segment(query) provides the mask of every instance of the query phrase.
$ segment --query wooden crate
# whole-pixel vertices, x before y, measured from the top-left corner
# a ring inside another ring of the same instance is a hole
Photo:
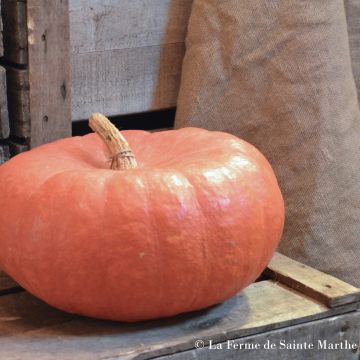
[[[4,67],[0,65],[0,165],[9,158],[9,149],[8,145],[4,143],[4,139],[8,138],[9,134],[9,124],[7,104],[6,85],[6,72]],[[0,19],[0,59],[3,55],[3,35],[2,37],[3,29],[3,25],[1,17]],[[0,3],[0,14],[1,12],[1,1]]]
[[[11,134],[18,139],[24,139],[29,146],[33,147],[71,134],[71,120],[87,119],[92,112],[98,111],[111,116],[175,107],[180,79],[182,61],[184,53],[184,40],[193,0],[94,0],[90,1],[80,0],[2,0],[3,6],[5,58],[9,68],[8,75],[11,129]]]
[[[21,289],[3,273],[0,277],[0,359],[14,360],[41,359],[82,360],[149,359],[175,360],[204,359],[210,360],[221,359],[315,359],[338,360],[359,359],[360,309],[360,290],[336,279],[292,260],[280,254],[276,254],[263,275],[262,280],[251,285],[233,298],[222,304],[206,310],[157,321],[129,324],[93,320],[64,313],[48,306]],[[294,350],[296,346],[310,346],[314,343],[314,349]],[[341,343],[345,349],[328,349]],[[210,339],[213,348],[223,349],[209,349]],[[259,349],[249,350],[257,344]],[[293,349],[281,349],[286,345]],[[233,349],[237,346],[244,349]],[[271,345],[274,349],[266,349]],[[320,349],[325,345],[327,349]]]

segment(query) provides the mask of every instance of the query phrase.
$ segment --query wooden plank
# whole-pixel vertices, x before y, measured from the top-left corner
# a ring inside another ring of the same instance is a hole
[[[27,44],[26,8],[26,0],[2,0],[2,11],[4,26],[4,54],[6,59],[12,63],[21,64],[26,64],[28,59]]]
[[[15,139],[9,138],[11,139],[6,140],[6,144],[9,146],[10,154],[11,156],[15,156],[21,153],[29,150],[29,147],[27,143],[25,142],[20,142],[21,139]]]
[[[70,54],[69,9],[67,0],[55,0],[50,2],[45,0],[27,0],[27,18],[28,36],[30,96],[30,107],[31,129],[30,146],[34,147],[64,137],[71,136],[71,107]]]
[[[3,139],[8,137],[10,129],[9,128],[9,120],[7,102],[6,81],[6,72],[4,68],[0,66],[0,139],[2,138]]]
[[[84,0],[70,0],[70,10],[73,90],[72,109],[72,120],[87,119],[92,112],[99,111],[111,116],[175,107],[180,83],[182,61],[184,54],[184,41],[193,0],[154,0],[148,3],[141,0],[95,0],[91,2]]]
[[[305,296],[271,281],[262,281],[251,285],[241,293],[224,303],[208,309],[167,319],[133,324],[128,324],[95,320],[73,316],[55,310],[25,292],[8,296],[0,296],[0,358],[12,359],[19,358],[23,360],[37,358],[51,354],[53,358],[87,360],[111,358],[132,359],[140,356],[145,359],[194,348],[194,338],[210,339],[219,342],[268,331],[356,310],[355,304],[334,309],[330,309]]]
[[[0,270],[0,296],[6,294],[7,294],[12,291],[20,288],[18,284],[11,278],[6,274]]]
[[[7,69],[8,98],[8,105],[10,124],[10,131],[12,135],[21,138],[30,138],[30,121],[29,76],[28,70],[24,69],[18,69],[8,66]]]
[[[354,302],[360,301],[360,289],[350,285],[336,278],[293,260],[279,253],[276,253],[265,271],[265,275],[286,285],[321,302],[329,307],[334,307]]]
[[[2,57],[4,53],[3,44],[3,23],[1,13],[1,8],[2,4],[0,0],[0,57]]]
[[[69,8],[70,14],[71,44],[72,54],[81,54],[98,51],[127,49],[184,42],[193,0],[154,0],[150,1],[138,0],[70,0]]]
[[[10,158],[9,147],[8,145],[4,144],[0,144],[0,165],[2,164]],[[0,195],[1,197],[1,192]]]
[[[224,342],[216,345],[212,343],[210,348],[208,342],[205,343],[206,347],[179,353],[168,356],[157,357],[156,360],[220,360],[227,359],[231,360],[238,359],[257,360],[255,359],[278,360],[288,360],[286,359],[299,360],[309,359],[318,360],[359,360],[359,354],[357,349],[360,345],[359,343],[360,323],[360,311],[346,315],[333,317],[331,320],[327,319],[316,321],[253,336]],[[121,357],[113,357],[106,360],[119,360]],[[332,349],[336,344],[338,344],[338,349]],[[137,359],[141,360],[141,355]]]
[[[72,107],[72,120],[86,119],[91,113],[96,111],[101,112],[109,116],[141,112],[149,110],[169,108],[176,105],[181,75],[181,65],[185,49],[182,43],[127,49],[103,51],[73,56],[72,81],[73,90]]]

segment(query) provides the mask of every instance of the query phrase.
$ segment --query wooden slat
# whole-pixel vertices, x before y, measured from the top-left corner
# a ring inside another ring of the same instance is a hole
[[[276,253],[265,271],[265,275],[286,285],[300,292],[317,300],[330,307],[334,307],[354,302],[360,301],[360,289],[350,285],[336,278],[293,260],[279,253]]]
[[[27,143],[21,142],[20,143],[21,139],[15,139],[9,138],[11,139],[6,140],[6,143],[9,147],[11,157],[21,153],[29,150],[29,147]]]
[[[6,59],[12,63],[21,64],[26,64],[28,56],[27,49],[27,37],[26,14],[26,4],[25,0],[2,0],[4,29],[4,47],[5,49],[4,54]]]
[[[219,342],[272,330],[356,310],[355,304],[335,309],[331,309],[305,296],[271,281],[262,281],[251,285],[241,293],[221,305],[205,310],[163,320],[132,324],[128,324],[93,320],[69,315],[58,311],[37,300],[27,293],[23,293],[0,297],[0,356],[10,360],[16,356],[23,360],[37,358],[50,354],[55,358],[66,360],[70,359],[87,360],[112,358],[127,359],[134,359],[140,356],[145,359],[194,348],[194,339],[200,338],[205,340],[210,339]]]
[[[319,360],[357,360],[358,356],[355,346],[359,345],[360,319],[360,312],[341,316],[336,316],[330,320],[326,319],[298,325],[291,328],[281,329],[235,340],[228,342],[224,342],[216,345],[212,344],[211,349],[207,346],[202,349],[187,351],[167,356],[157,357],[156,360],[221,360],[225,359],[232,360],[238,359],[255,360],[263,359],[270,360],[302,360],[306,359]],[[341,343],[349,348],[328,349],[328,347],[334,344],[339,344]],[[299,346],[308,347],[302,350],[294,348],[295,345]],[[119,360],[119,357],[113,357],[106,360]],[[251,346],[257,346],[258,343],[258,349],[251,349]],[[289,345],[293,347],[288,349],[285,347]],[[273,345],[272,349],[268,348]],[[140,360],[141,356],[136,359]],[[217,345],[218,349],[214,349]]]
[[[10,277],[0,270],[0,296],[8,293],[12,290],[17,289],[19,289],[19,285],[11,278]],[[1,193],[0,195],[1,197]]]
[[[176,103],[180,81],[182,61],[184,54],[184,41],[193,0],[154,0],[147,2],[140,0],[95,0],[90,3],[85,0],[70,0],[70,7],[73,91],[72,108],[72,120],[86,119],[91,112],[99,111],[109,116],[127,114],[174,107]]]
[[[3,43],[3,23],[1,14],[1,10],[2,4],[0,0],[0,57],[2,57],[4,52]]]
[[[64,137],[71,136],[71,113],[70,50],[69,13],[68,0],[55,0],[50,2],[45,0],[27,0],[27,14],[29,62],[30,96],[30,107],[31,129],[30,146],[34,147]]]
[[[98,111],[110,116],[140,112],[149,110],[169,108],[175,106],[178,93],[181,74],[181,66],[184,53],[184,43],[173,44],[98,52],[73,56],[72,62],[73,81],[72,116],[73,120],[85,119],[93,112]]]
[[[30,115],[29,82],[29,75],[28,70],[22,69],[17,69],[9,66],[7,69],[8,100],[9,109],[10,128],[12,136],[26,139],[30,137]]]
[[[0,165],[2,164],[10,158],[9,147],[8,145],[4,144],[0,144]],[[1,192],[0,195],[1,197]]]
[[[127,49],[183,42],[185,37],[193,0],[153,0],[149,1],[139,0],[91,0],[70,0],[69,4],[70,12],[71,44],[72,54],[81,54],[99,51]]]
[[[6,83],[6,72],[4,68],[0,66],[0,139],[8,138],[9,134],[9,122],[7,102]]]

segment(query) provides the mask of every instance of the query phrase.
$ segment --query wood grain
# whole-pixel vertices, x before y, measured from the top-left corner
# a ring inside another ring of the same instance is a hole
[[[7,144],[0,144],[0,165],[2,164],[10,158],[9,147]],[[0,192],[0,196],[1,198],[1,194]],[[1,278],[0,280],[1,282]]]
[[[0,0],[0,57],[2,57],[4,53],[3,42],[3,23],[1,14],[1,10],[2,4]]]
[[[64,137],[71,136],[71,107],[70,56],[69,9],[67,0],[55,0],[50,2],[45,0],[27,0],[27,15],[29,62],[30,102],[31,133],[30,142],[30,148]]]
[[[8,109],[7,105],[8,103],[7,101],[6,72],[4,68],[0,66],[0,139],[8,138],[10,129],[9,128],[9,122]]]
[[[191,12],[192,0],[153,0],[149,1],[139,0],[70,0],[69,8],[70,14],[71,44],[72,54],[81,54],[98,51],[127,49],[183,42],[187,31],[187,23]]]
[[[36,358],[43,359],[50,354],[53,358],[87,360],[112,358],[127,359],[146,359],[194,348],[194,339],[199,338],[206,340],[210,339],[219,342],[260,333],[349,312],[356,309],[355,305],[331,309],[305,296],[272,281],[263,281],[251,285],[241,293],[224,303],[209,309],[168,319],[132,324],[99,321],[65,314],[48,306],[25,292],[8,296],[0,296],[0,358],[11,360],[17,358],[24,360]]]
[[[265,275],[290,287],[321,302],[327,306],[334,307],[354,302],[360,301],[360,289],[350,285],[336,278],[293,260],[279,253],[276,253],[265,271]]]
[[[84,0],[70,0],[70,11],[73,91],[72,108],[72,120],[86,119],[93,112],[101,112],[109,116],[126,114],[175,107],[180,83],[182,61],[184,54],[184,41],[193,0],[155,0],[148,2],[141,0],[95,0],[91,2]]]
[[[25,69],[18,69],[8,66],[7,69],[8,101],[8,107],[10,123],[10,131],[12,135],[21,138],[28,139],[30,136],[30,100],[29,72]]]
[[[28,57],[27,46],[27,37],[26,14],[26,0],[2,0],[2,10],[4,26],[4,55],[7,60],[13,63],[22,65],[27,64]]]
[[[20,288],[19,287],[19,286],[15,281],[2,271],[0,269],[0,296],[8,293],[12,290]]]
[[[360,319],[360,312],[339,316],[335,316],[331,320],[327,319],[302,324],[289,328],[281,329],[235,340],[218,344],[217,346],[223,348],[216,350],[214,344],[210,350],[208,346],[202,349],[192,350],[167,356],[157,357],[156,360],[199,360],[203,359],[212,360],[221,360],[226,359],[233,360],[237,359],[258,360],[262,359],[271,360],[302,360],[306,359],[321,360],[358,360],[359,356],[357,351],[352,349],[338,349],[336,350],[324,349],[326,339],[326,345],[344,342],[342,343],[345,347],[345,341],[354,346],[359,345]],[[304,350],[294,348],[286,349],[286,347],[295,343],[304,346],[313,344],[313,348],[304,349]],[[259,344],[259,349],[252,349],[248,346]],[[275,344],[275,349],[269,349],[269,344]],[[119,357],[107,358],[107,360],[119,360]],[[236,343],[239,348],[235,349]],[[239,350],[240,346],[244,347]]]
[[[128,49],[112,50],[76,55],[72,55],[72,120],[87,119],[92,112],[101,112],[108,116],[127,114],[172,107],[176,105],[181,75],[181,65],[185,50],[183,42],[174,44],[158,45]]]

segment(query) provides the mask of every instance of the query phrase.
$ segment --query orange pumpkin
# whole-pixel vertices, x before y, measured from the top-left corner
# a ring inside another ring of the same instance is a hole
[[[284,218],[283,200],[274,173],[264,156],[253,146],[229,134],[192,128],[154,133],[142,131],[123,131],[124,135],[133,151],[133,155],[124,139],[120,139],[123,146],[116,149],[119,133],[109,125],[97,130],[108,143],[108,148],[97,134],[64,139],[32,150],[17,156],[0,167],[0,266],[30,292],[55,307],[70,312],[103,319],[134,321],[164,317],[199,309],[224,301],[255,280],[266,266],[278,244],[282,233]],[[109,169],[109,148],[112,152],[113,166],[119,161],[128,169],[118,171]],[[105,119],[95,114],[92,119],[94,128],[101,123]]]

